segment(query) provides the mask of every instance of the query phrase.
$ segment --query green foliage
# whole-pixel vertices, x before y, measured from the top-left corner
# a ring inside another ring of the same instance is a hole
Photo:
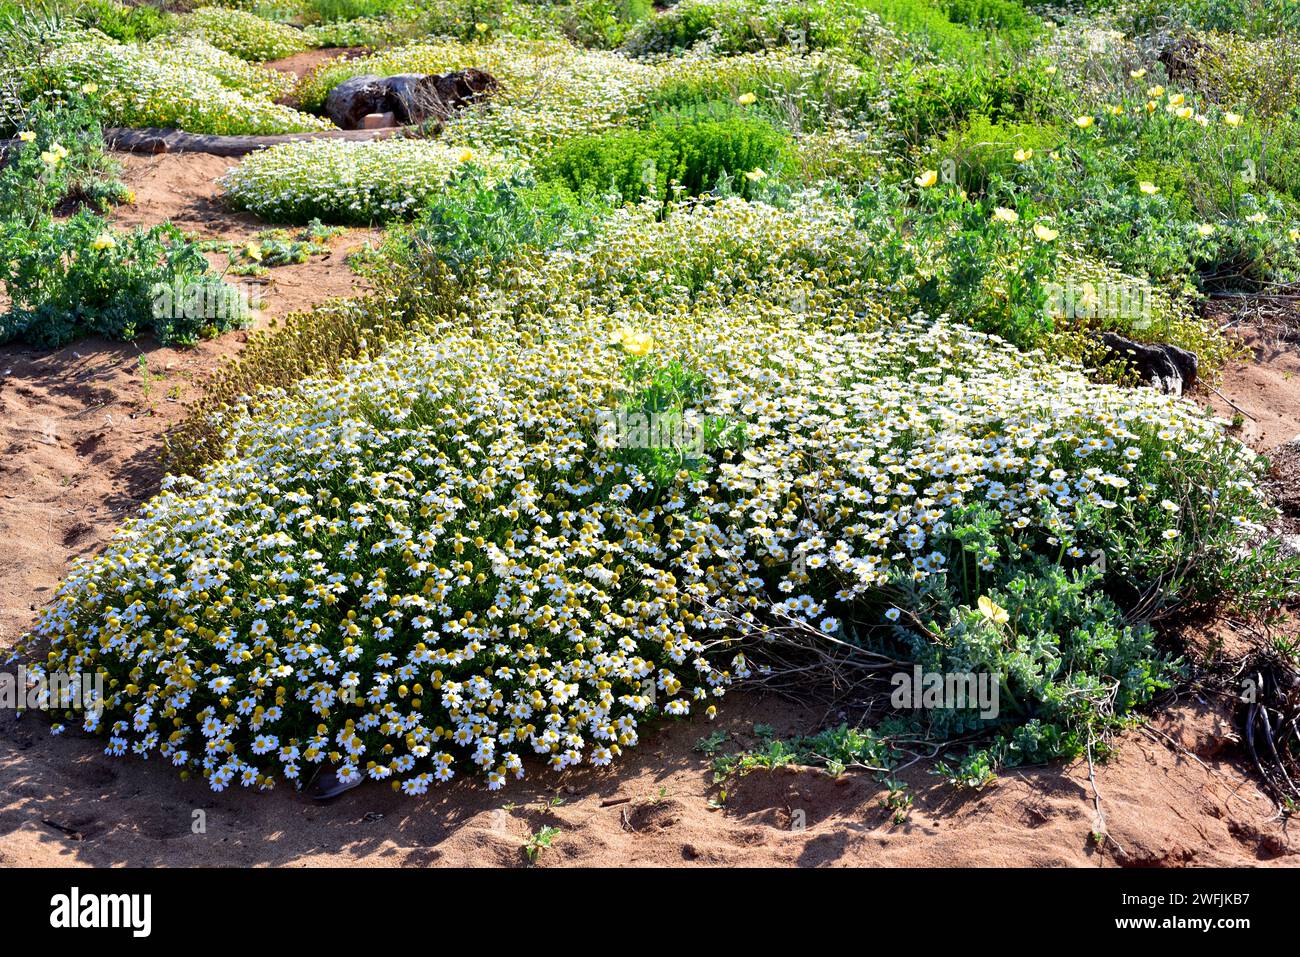
[[[312,220],[301,231],[280,228],[258,231],[246,243],[212,240],[198,243],[203,252],[215,251],[224,252],[229,256],[228,274],[243,276],[265,276],[270,269],[307,262],[313,256],[329,253],[329,241],[343,230],[338,227],[325,226],[320,220]]]
[[[592,201],[582,199],[560,183],[536,183],[531,174],[519,173],[493,183],[479,168],[471,168],[448,183],[443,191],[429,200],[409,227],[395,229],[384,247],[389,260],[412,269],[419,263],[437,261],[458,274],[470,273],[482,265],[494,267],[509,260],[526,248],[537,250],[571,248],[585,241],[591,234],[601,207]]]
[[[116,234],[101,217],[84,211],[64,221],[45,219],[32,226],[10,220],[0,226],[0,274],[13,304],[0,321],[0,343],[18,340],[44,347],[55,347],[90,334],[125,341],[150,332],[163,343],[189,344],[240,324],[246,316],[236,290],[210,274],[204,255],[171,224]]]
[[[86,26],[96,29],[121,42],[131,42],[148,40],[167,32],[174,27],[176,19],[175,15],[148,3],[129,5],[110,0],[81,0],[68,6],[70,14]]]
[[[101,128],[91,102],[79,94],[69,94],[65,100],[35,102],[28,111],[0,171],[0,219],[15,219],[30,226],[51,213],[63,202],[75,202],[102,211],[129,198],[130,193],[117,177],[120,170],[118,164],[106,154]]]
[[[611,48],[621,45],[635,26],[651,17],[654,11],[652,0],[577,0],[566,5],[557,4],[551,9],[564,34],[576,43],[586,47]]]
[[[941,169],[949,162],[956,182],[971,193],[984,193],[993,179],[1014,180],[1019,166],[1035,155],[1042,157],[1061,144],[1064,135],[1056,126],[1012,121],[995,122],[987,116],[977,113],[933,142],[931,165]]]
[[[987,718],[977,706],[928,708],[921,719],[928,737],[947,740],[980,730],[998,730],[994,743],[987,747],[987,764],[993,768],[1077,757],[1124,725],[1124,721],[1170,686],[1180,673],[1180,664],[1157,651],[1154,633],[1148,625],[1126,623],[1121,609],[1098,586],[1103,576],[1095,567],[1070,570],[1042,560],[1018,571],[996,587],[986,586],[996,618],[945,593],[926,628],[900,627],[898,636],[908,648],[909,657],[929,673],[987,675],[999,683],[998,714]]]
[[[552,826],[545,826],[530,836],[525,843],[523,848],[529,864],[536,864],[542,851],[551,847],[554,841],[562,832],[559,828]]]
[[[904,148],[920,146],[932,137],[980,115],[994,123],[1029,122],[1046,116],[1060,96],[1059,91],[1041,69],[1024,66],[1011,67],[939,64],[921,67],[893,77],[886,95],[874,113],[898,138]]]
[[[349,21],[364,18],[374,18],[388,16],[400,10],[407,9],[410,5],[403,0],[306,0],[304,16],[308,22],[327,22]]]
[[[1300,10],[1292,0],[1131,0],[1120,8],[1121,22],[1129,31],[1139,34],[1172,29],[1201,29],[1236,33],[1247,37],[1272,36],[1300,31]],[[1090,7],[1110,7],[1108,0],[1087,0]]]
[[[1038,20],[1017,4],[1002,0],[954,0],[944,5],[925,0],[801,0],[792,4],[765,0],[685,0],[653,19],[647,20],[629,36],[625,48],[631,55],[640,56],[685,50],[703,42],[716,52],[728,54],[751,53],[785,46],[799,53],[834,50],[854,62],[868,63],[891,57],[908,49],[913,53],[968,59],[983,49],[988,36],[1019,43],[1035,34]]]
[[[610,191],[625,201],[635,201],[649,194],[666,201],[677,195],[698,196],[717,186],[720,180],[731,179],[738,193],[748,196],[753,186],[746,173],[770,174],[784,169],[789,157],[789,139],[762,120],[736,116],[727,119],[662,123],[646,130],[623,130],[575,140],[560,147],[540,165],[541,176],[561,182],[579,192],[598,195]]]
[[[628,359],[624,371],[625,395],[614,414],[612,423],[617,439],[613,459],[640,470],[653,488],[652,496],[672,484],[680,472],[685,471],[695,477],[704,477],[703,467],[722,449],[742,450],[745,443],[745,424],[723,416],[700,415],[696,409],[707,393],[707,384],[703,376],[675,361],[662,363],[649,356]],[[614,333],[613,348],[636,349],[636,342],[625,329]]]

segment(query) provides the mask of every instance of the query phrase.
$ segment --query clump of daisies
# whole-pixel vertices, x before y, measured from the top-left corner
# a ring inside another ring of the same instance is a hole
[[[619,316],[538,309],[526,322],[488,316],[473,330],[461,324],[347,367],[339,378],[306,382],[232,421],[226,456],[195,479],[171,479],[99,556],[74,568],[26,642],[48,648],[47,670],[102,674],[107,701],[83,726],[106,735],[108,754],[156,755],[220,788],[301,781],[325,764],[345,781],[364,775],[415,795],[462,772],[482,775],[496,789],[538,760],[556,769],[610,762],[636,743],[647,718],[712,714],[730,684],[751,674],[750,631],[775,616],[844,638],[934,585],[968,588],[977,565],[1029,553],[1085,563],[1099,549],[1139,576],[1182,561],[1179,544],[1211,513],[1247,520],[1255,504],[1249,460],[1194,408],[1149,391],[1093,386],[1078,369],[1053,367],[960,325],[918,317],[870,327],[850,311],[814,324],[790,311],[717,308]],[[979,554],[957,535],[973,508],[982,516]]]
[[[207,6],[192,11],[181,18],[178,27],[180,32],[200,38],[218,48],[248,61],[269,61],[307,50],[309,45],[304,32],[283,24],[270,21],[250,12],[216,6]]]
[[[455,174],[472,166],[491,176],[507,172],[512,166],[497,156],[482,154],[471,148],[422,139],[391,138],[375,141],[305,140],[281,144],[252,154],[220,180],[231,204],[273,222],[306,223],[314,219],[340,224],[365,223],[411,216]]]
[[[33,69],[33,74],[69,89],[92,83],[98,87],[98,103],[105,126],[174,128],[190,132],[219,135],[265,135],[334,129],[331,121],[274,102],[287,88],[285,80],[226,53],[197,38],[167,35],[145,43],[116,43],[98,33],[78,32],[51,50]]]

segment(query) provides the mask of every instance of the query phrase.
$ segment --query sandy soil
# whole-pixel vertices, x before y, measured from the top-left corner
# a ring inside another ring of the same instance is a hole
[[[40,719],[0,717],[0,865],[212,865],[523,866],[523,842],[545,825],[561,830],[539,865],[761,865],[1064,866],[1297,865],[1300,848],[1234,760],[1228,723],[1212,706],[1190,701],[1156,720],[1150,732],[1126,735],[1117,758],[1098,768],[1096,782],[1110,840],[1099,850],[1090,837],[1098,825],[1086,764],[1018,771],[977,795],[958,794],[920,769],[907,773],[916,800],[908,822],[894,825],[883,788],[864,774],[833,778],[814,770],[754,772],[731,784],[721,808],[707,757],[693,749],[702,736],[718,727],[733,736],[723,748],[754,744],[753,722],[771,724],[780,735],[805,730],[814,716],[770,697],[734,696],[713,725],[674,722],[650,732],[618,767],[605,771],[583,770],[560,779],[541,770],[495,794],[473,780],[456,782],[421,799],[405,798],[380,785],[359,788],[321,806],[285,789],[260,796],[239,791],[217,794],[154,763],[105,758],[92,741],[49,737]]]
[[[264,65],[278,71],[291,74],[301,81],[320,66],[338,59],[354,59],[368,55],[372,51],[365,47],[313,49],[268,62]],[[298,97],[295,91],[277,101],[295,107],[299,105]]]
[[[544,825],[561,829],[540,865],[841,865],[1154,866],[1300,863],[1300,846],[1248,773],[1227,712],[1218,701],[1184,697],[1147,728],[1124,735],[1116,757],[1096,768],[1095,790],[1086,763],[1016,771],[979,794],[957,794],[919,765],[904,773],[916,802],[906,823],[894,824],[882,787],[865,774],[834,779],[814,770],[755,772],[720,788],[713,781],[712,760],[695,745],[716,728],[728,733],[722,752],[752,746],[754,723],[770,724],[781,735],[814,731],[826,716],[771,697],[739,693],[729,698],[717,721],[661,724],[613,770],[588,769],[560,778],[539,769],[501,793],[466,779],[415,800],[369,785],[320,806],[284,787],[271,794],[215,793],[155,762],[106,758],[98,742],[74,734],[52,739],[41,716],[0,715],[0,865],[523,865],[523,841]],[[0,348],[0,645],[8,645],[29,626],[73,559],[101,548],[117,523],[158,487],[161,439],[209,370],[239,348],[247,334],[235,333],[188,351],[86,340],[52,354]],[[169,218],[201,236],[243,237],[260,227],[251,219],[226,213],[214,202],[216,178],[230,161],[208,156],[161,156],[125,160],[139,202],[117,214],[121,223],[150,223]],[[1267,449],[1300,433],[1300,406],[1289,379],[1298,357],[1284,350],[1230,372],[1218,389],[1260,424],[1251,444]],[[349,291],[355,282],[338,258],[366,235],[354,232],[336,241],[333,257],[275,271],[266,313],[279,315]],[[152,381],[146,396],[139,357],[146,357]],[[1110,836],[1099,848],[1091,834],[1101,829]]]
[[[20,346],[0,347],[0,543],[0,642],[11,643],[31,624],[32,613],[62,576],[72,558],[95,551],[117,523],[156,488],[161,477],[157,464],[164,431],[183,416],[185,403],[196,397],[204,376],[247,341],[248,331],[237,331],[189,349],[163,347],[148,337],[127,344],[90,337],[51,353]],[[137,192],[137,203],[119,208],[112,217],[121,226],[146,226],[169,220],[200,238],[244,239],[266,226],[251,216],[228,212],[219,204],[216,179],[230,167],[231,160],[202,154],[163,154],[155,156],[123,156],[126,183]],[[249,298],[261,302],[261,311],[252,328],[334,297],[352,296],[363,286],[341,259],[379,234],[353,229],[333,241],[330,254],[299,265],[276,268],[266,280],[228,280],[248,283]],[[225,255],[209,256],[216,268],[225,268]]]
[[[1236,364],[1226,371],[1223,382],[1208,394],[1208,403],[1220,414],[1230,419],[1239,414],[1243,419],[1239,438],[1257,450],[1267,452],[1300,436],[1300,347],[1275,335],[1261,335],[1247,328],[1240,337],[1252,349],[1255,361]]]

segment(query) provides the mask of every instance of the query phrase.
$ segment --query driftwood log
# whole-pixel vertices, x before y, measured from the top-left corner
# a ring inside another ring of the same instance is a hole
[[[1137,342],[1106,331],[1099,337],[1110,358],[1122,362],[1135,372],[1142,382],[1167,393],[1181,395],[1195,384],[1198,374],[1198,357],[1192,352],[1170,344],[1151,344]]]
[[[177,130],[148,128],[138,129],[111,128],[104,131],[105,144],[108,148],[123,152],[141,153],[196,152],[227,156],[242,156],[254,151],[282,143],[314,139],[337,139],[361,141],[380,139],[404,132],[396,128],[380,128],[360,130],[340,130],[261,136],[221,136],[189,133]],[[0,139],[0,157],[19,142],[15,139]]]
[[[127,152],[143,153],[198,152],[224,156],[242,156],[254,151],[283,143],[319,139],[336,139],[362,141],[381,139],[399,132],[396,128],[386,128],[359,130],[338,130],[259,136],[224,136],[188,133],[184,131],[146,128],[142,129],[110,129],[105,131],[105,143],[112,149]]]

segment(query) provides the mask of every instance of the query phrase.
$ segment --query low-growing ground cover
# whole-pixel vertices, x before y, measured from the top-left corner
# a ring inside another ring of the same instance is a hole
[[[731,623],[777,612],[834,636],[881,627],[905,608],[898,639],[922,644],[931,614],[962,639],[948,654],[1029,654],[975,607],[974,597],[991,592],[1018,617],[1041,614],[1007,570],[1033,575],[1035,553],[1063,560],[1107,548],[1123,576],[1158,577],[1181,564],[1189,523],[1211,522],[1225,530],[1196,537],[1211,577],[1233,526],[1260,518],[1247,458],[1185,407],[1158,395],[1099,389],[1075,372],[1046,373],[1008,347],[937,323],[901,323],[877,334],[715,314],[624,329],[581,322],[494,335],[491,327],[450,330],[281,397],[266,414],[232,423],[230,458],[159,496],[102,557],[72,575],[38,628],[62,666],[106,670],[112,692],[103,718],[113,751],[160,752],[182,768],[197,764],[214,787],[267,784],[327,759],[346,777],[393,778],[412,793],[453,775],[458,756],[483,769],[493,787],[523,770],[519,752],[544,754],[553,766],[605,762],[636,741],[639,714],[710,711],[731,680],[750,669]],[[1151,696],[1165,671],[1137,632],[1103,655],[1086,650],[1057,682],[1120,682],[1120,714]],[[703,434],[699,450],[622,450],[618,414],[655,414]],[[1015,739],[1031,757],[1077,729],[1064,722]],[[1026,660],[1012,686],[1023,698],[1038,667]],[[1034,641],[1054,641],[1050,622]]]
[[[1197,670],[1165,628],[1174,614],[1267,614],[1297,596],[1300,564],[1282,550],[1277,513],[1259,489],[1264,462],[1189,402],[1145,387],[1101,332],[1194,350],[1207,380],[1243,351],[1200,307],[1207,293],[1257,294],[1296,282],[1300,241],[1293,177],[1296,111],[1275,34],[1189,14],[1182,38],[1221,50],[1193,71],[1141,27],[1142,9],[1046,16],[1009,1],[841,0],[790,4],[686,1],[663,12],[575,3],[558,10],[316,2],[258,23],[271,10],[189,12],[156,40],[62,33],[26,75],[94,88],[101,121],[247,133],[327,126],[315,113],[336,84],[359,74],[488,69],[501,90],[444,122],[376,142],[305,140],[249,154],[222,179],[228,203],[272,223],[388,224],[386,239],[354,260],[377,287],[374,296],[295,317],[218,375],[173,439],[168,462],[179,473],[105,548],[73,569],[19,651],[44,656],[40,670],[98,673],[108,689],[103,714],[58,720],[107,736],[109,754],[157,754],[218,790],[303,782],[326,766],[343,781],[384,780],[410,794],[467,772],[498,788],[536,762],[603,766],[634,745],[652,717],[714,717],[728,688],[850,668],[861,693],[897,669],[990,676],[1001,710],[952,703],[799,740],[789,752],[884,771],[916,753],[945,754],[934,769],[956,785],[981,787],[1005,767],[1107,753],[1108,739]],[[76,264],[39,327],[55,342],[100,327],[74,319],[97,260],[66,237],[94,232],[85,215],[11,233]],[[292,82],[251,62],[317,43],[376,37],[392,22],[399,42],[361,57],[326,61],[295,87],[301,112],[274,103]],[[1240,47],[1271,51],[1257,66],[1281,85],[1265,96]],[[213,97],[163,97],[178,70]],[[112,235],[91,253],[105,258],[129,244]],[[219,329],[158,330],[183,342]],[[49,191],[96,197],[72,178]]]
[[[457,170],[470,164],[490,172],[509,169],[500,158],[476,153],[473,149],[422,140],[392,138],[376,142],[352,142],[332,140],[304,141],[276,146],[256,153],[230,172],[223,182],[234,206],[254,212],[270,221],[305,223],[315,217],[336,223],[366,223],[411,215],[438,192]]]
[[[235,72],[227,59],[203,51],[195,57],[192,49],[177,48],[175,40],[164,37],[142,44],[120,44],[90,36],[71,38],[52,49],[29,78],[27,87],[75,87],[92,82],[102,90],[102,113],[106,125],[175,128],[197,133],[224,134],[269,134],[299,132],[334,128],[327,120],[275,103],[269,94],[280,87],[275,78],[250,80],[244,71]]]
[[[202,7],[189,13],[182,19],[180,28],[187,34],[204,40],[220,49],[250,61],[264,61],[278,59],[307,49],[309,45],[302,31],[266,20],[254,14],[240,10],[217,7]]]

